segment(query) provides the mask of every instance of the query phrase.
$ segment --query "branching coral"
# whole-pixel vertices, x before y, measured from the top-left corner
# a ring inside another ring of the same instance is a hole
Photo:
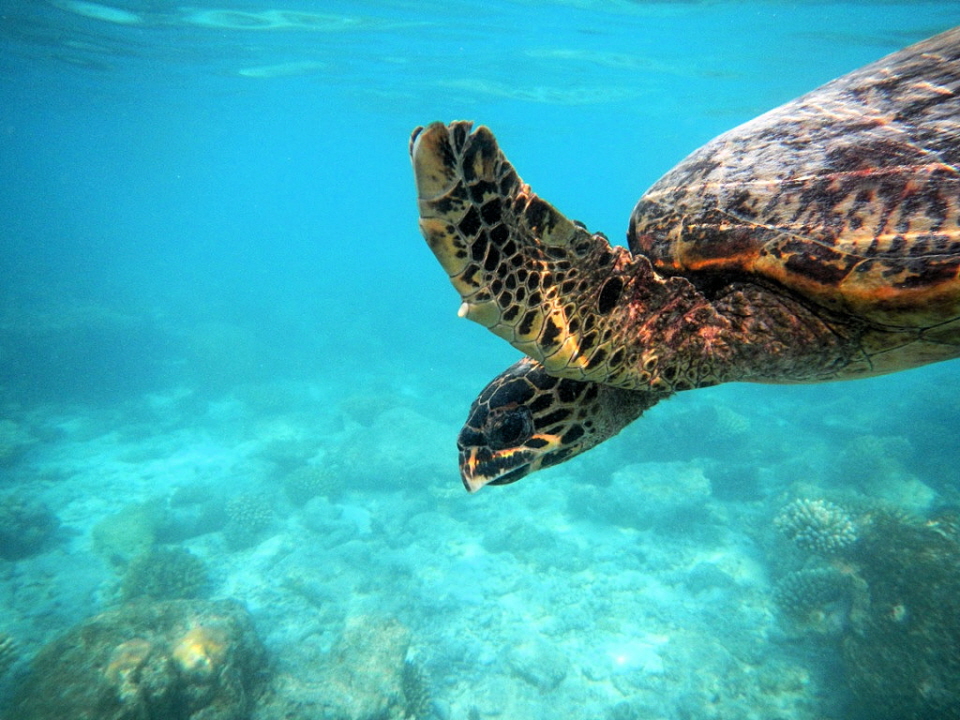
[[[774,591],[774,600],[785,614],[799,620],[806,620],[814,613],[821,611],[828,605],[841,599],[849,588],[849,579],[835,569],[829,568],[816,568],[790,572],[778,582]]]
[[[853,520],[841,507],[828,501],[801,498],[789,503],[774,520],[774,524],[801,549],[813,553],[826,556],[839,554],[855,543],[858,537],[857,528]]]
[[[259,533],[269,527],[274,522],[274,512],[270,502],[266,497],[254,494],[241,494],[230,499],[226,505],[226,513],[229,519],[224,531],[226,538],[230,545],[236,548],[247,547],[255,542]]]
[[[284,488],[290,500],[298,505],[302,505],[314,497],[328,494],[335,485],[336,475],[328,466],[320,466],[304,465],[288,473],[284,479]]]
[[[226,505],[226,512],[230,521],[251,530],[259,530],[264,529],[270,525],[275,517],[269,500],[263,496],[252,494],[242,494],[230,499]]]
[[[208,582],[206,567],[202,561],[185,549],[179,548],[156,549],[135,559],[130,565],[123,579],[122,592],[125,601],[140,597],[148,597],[159,600],[191,598],[201,595]]]

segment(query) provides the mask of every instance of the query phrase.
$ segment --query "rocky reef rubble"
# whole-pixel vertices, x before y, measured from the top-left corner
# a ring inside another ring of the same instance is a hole
[[[425,679],[419,667],[407,659],[411,638],[411,632],[395,619],[358,615],[347,619],[345,627],[328,654],[311,668],[300,666],[279,672],[274,677],[267,696],[254,713],[253,720],[423,720],[431,716],[431,702]]]

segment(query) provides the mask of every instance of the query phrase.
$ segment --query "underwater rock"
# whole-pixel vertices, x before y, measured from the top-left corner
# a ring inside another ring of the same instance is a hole
[[[124,575],[122,585],[122,594],[125,601],[143,597],[159,600],[188,599],[201,595],[207,586],[208,578],[206,567],[202,560],[192,554],[186,549],[176,547],[155,549],[133,560]]]
[[[655,527],[662,531],[685,530],[684,525],[689,523],[702,525],[702,513],[711,496],[711,484],[698,463],[671,462],[667,463],[633,463],[613,472],[610,486],[601,489],[584,482],[572,487],[567,497],[567,510],[573,517],[624,527],[648,528]],[[642,493],[636,490],[642,486]]]
[[[482,546],[489,553],[510,552],[519,561],[534,566],[540,571],[546,571],[552,568],[575,571],[590,563],[590,547],[579,548],[576,544],[557,532],[542,528],[525,520],[518,520],[490,527],[483,537]]]
[[[0,419],[0,467],[10,466],[18,460],[28,448],[37,442],[37,438],[25,430],[17,422],[7,419]]]
[[[322,547],[329,548],[339,546],[358,536],[365,530],[369,533],[369,520],[366,528],[362,527],[364,518],[357,518],[358,522],[348,517],[344,510],[344,506],[332,504],[327,498],[321,496],[312,499],[304,507],[301,518],[304,527],[312,531],[311,543],[315,543]]]
[[[445,483],[449,479],[448,442],[451,429],[408,408],[396,407],[376,416],[369,427],[359,426],[351,430],[341,445],[335,448],[332,466],[340,480],[340,486],[348,483],[351,490],[393,491],[406,487],[420,487]],[[377,442],[371,442],[371,438],[377,438]]]
[[[711,484],[712,494],[715,499],[726,501],[744,501],[748,502],[762,500],[765,496],[761,480],[761,470],[757,462],[742,462],[707,460],[704,464],[705,473]]]
[[[160,508],[156,503],[128,504],[116,514],[105,517],[95,524],[92,531],[93,547],[97,553],[115,565],[124,566],[134,558],[148,552],[154,544],[157,530],[161,515]]]
[[[419,669],[406,660],[410,639],[410,631],[398,621],[363,615],[349,618],[341,635],[334,644],[325,662],[320,665],[277,676],[272,684],[269,698],[255,711],[254,720],[285,720],[289,718],[327,720],[416,720],[430,717],[430,700],[425,678]]]
[[[220,531],[228,521],[221,487],[211,484],[193,484],[179,487],[170,495],[156,528],[156,541],[162,543],[178,543],[204,534]]]
[[[557,688],[567,675],[569,668],[569,661],[563,653],[542,639],[536,638],[511,646],[506,653],[507,663],[513,674],[521,678],[543,692],[548,692]]]
[[[42,648],[33,661],[30,672],[14,699],[12,716],[22,720],[60,720],[64,718],[83,718],[87,720],[141,720],[146,717],[167,720],[241,720],[247,716],[258,693],[260,678],[265,666],[265,653],[246,610],[233,600],[212,602],[179,600],[160,602],[139,601],[93,617]]]
[[[15,312],[7,315],[0,332],[4,352],[0,372],[0,381],[6,392],[30,405],[43,402],[66,403],[77,401],[97,403],[128,399],[163,386],[169,374],[168,358],[177,344],[166,328],[149,312],[137,313],[132,308],[71,301],[25,302]]]
[[[0,501],[0,557],[9,560],[18,560],[37,554],[47,546],[54,536],[60,525],[58,517],[44,504],[27,498],[20,494],[7,494]]]
[[[5,633],[0,633],[0,678],[2,678],[6,673],[16,662],[19,658],[19,649],[12,637]]]
[[[352,720],[373,720],[383,717],[403,717],[403,683],[404,663],[410,640],[409,630],[397,621],[376,619],[368,616],[361,616],[348,619],[345,629],[331,651],[327,677],[327,702],[338,708],[334,717]]]
[[[703,592],[711,590],[734,590],[737,586],[737,582],[731,575],[719,568],[716,564],[708,562],[698,562],[686,575],[683,580],[684,587],[694,595],[698,595]]]
[[[775,526],[801,549],[816,554],[826,556],[838,554],[857,541],[857,529],[851,517],[840,506],[825,500],[800,498],[789,503],[774,520]]]

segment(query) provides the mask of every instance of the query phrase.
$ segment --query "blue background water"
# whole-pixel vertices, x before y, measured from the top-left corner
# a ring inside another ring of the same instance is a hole
[[[564,212],[619,240],[638,194],[673,164],[712,136],[851,69],[951,26],[960,16],[956,3],[438,2],[236,2],[208,7],[167,2],[0,1],[0,417],[10,421],[17,448],[0,472],[0,489],[42,499],[74,535],[32,560],[4,561],[3,617],[28,654],[74,622],[109,607],[110,566],[76,570],[92,560],[91,526],[133,502],[155,500],[196,482],[229,495],[278,486],[290,453],[306,464],[336,466],[338,488],[328,492],[332,518],[354,518],[372,557],[400,552],[408,575],[389,591],[368,593],[362,609],[397,614],[417,633],[416,653],[433,678],[438,713],[463,718],[470,708],[539,718],[577,704],[601,714],[605,704],[567,678],[564,690],[524,695],[522,672],[506,672],[495,648],[512,643],[523,624],[551,620],[556,598],[528,578],[542,555],[583,552],[581,564],[557,571],[558,589],[589,567],[608,582],[624,572],[619,537],[629,529],[633,551],[655,557],[662,545],[682,545],[688,553],[664,564],[689,624],[712,615],[716,599],[688,592],[681,578],[715,546],[762,566],[764,553],[728,537],[699,538],[703,507],[672,506],[677,532],[648,527],[644,507],[602,489],[624,483],[643,498],[647,479],[700,472],[711,482],[709,527],[738,528],[738,502],[773,511],[796,484],[876,495],[918,510],[956,502],[960,408],[953,364],[857,383],[801,388],[730,386],[684,395],[656,409],[615,441],[561,468],[470,498],[460,490],[453,441],[474,393],[517,356],[507,345],[454,315],[459,301],[418,234],[407,143],[412,128],[434,120],[470,119],[489,125],[526,181]],[[251,605],[272,650],[282,653],[289,637],[256,594],[279,577],[217,541],[219,526],[182,540],[203,559],[254,568],[245,585],[225,570],[211,594],[237,597]],[[471,622],[458,597],[440,611],[423,598],[473,584],[484,605],[512,592],[526,609],[473,629],[473,667],[453,641]],[[596,616],[636,612],[596,590],[570,588],[591,601],[559,631],[574,667],[584,666]],[[336,608],[317,632],[320,656],[351,610],[365,571],[377,577],[383,569],[342,559],[345,580],[331,580],[323,605]],[[882,480],[845,477],[864,437],[882,447]],[[690,678],[659,692],[658,717],[686,717]],[[52,582],[42,613],[23,585],[34,570],[55,578],[70,564],[73,581]],[[475,697],[478,667],[502,680],[502,705]],[[279,503],[272,538],[295,536],[302,511]],[[566,498],[585,483],[597,488],[595,512],[570,512]],[[451,533],[483,547],[483,566],[469,565]],[[797,701],[777,710],[801,718],[821,711]],[[519,528],[537,531],[514,546],[502,538]],[[751,586],[761,600],[770,591],[760,569]],[[512,552],[491,586],[489,564]],[[619,687],[608,707],[644,689]],[[279,442],[298,446],[265,460]],[[758,658],[781,652],[757,641]],[[427,514],[420,536],[407,523]],[[320,519],[305,544],[325,534]],[[333,559],[340,546],[317,541]],[[687,679],[680,653],[673,672]]]

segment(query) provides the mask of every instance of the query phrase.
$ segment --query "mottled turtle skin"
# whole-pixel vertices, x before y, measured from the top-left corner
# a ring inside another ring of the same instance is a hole
[[[786,383],[827,381],[880,375],[960,356],[960,31],[959,27],[888,56],[721,135],[682,161],[641,197],[629,221],[628,250],[568,219],[524,185],[488,129],[461,122],[415,129],[410,146],[419,199],[421,232],[463,299],[459,314],[482,324],[528,356],[496,378],[475,401],[459,439],[461,474],[468,490],[515,481],[534,470],[561,462],[615,434],[650,406],[676,392],[731,381]]]

